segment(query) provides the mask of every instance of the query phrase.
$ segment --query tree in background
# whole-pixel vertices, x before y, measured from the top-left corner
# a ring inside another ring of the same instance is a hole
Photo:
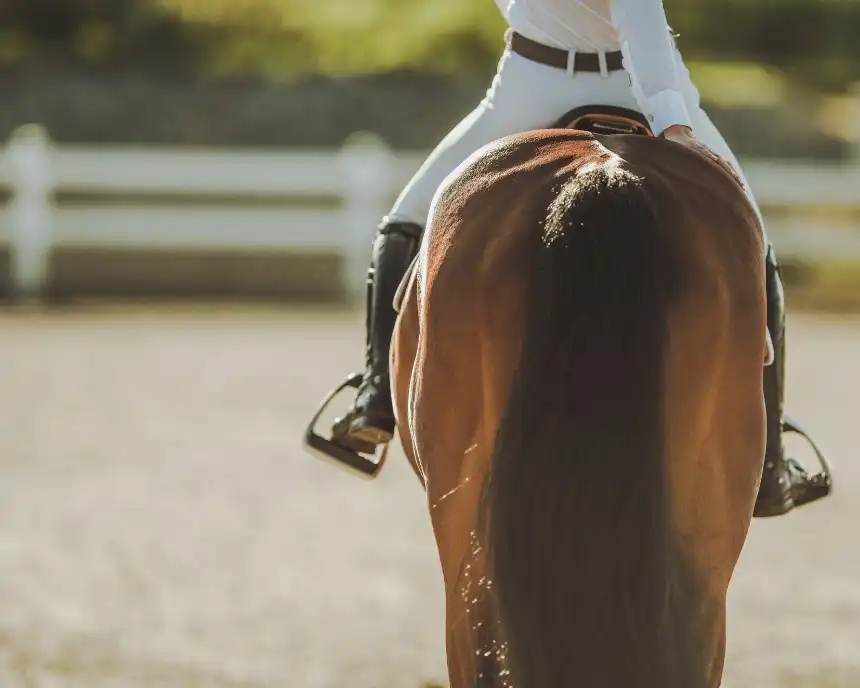
[[[777,67],[793,79],[815,90],[835,92],[843,91],[847,85],[860,78],[860,40],[860,3],[855,0],[665,0],[665,7],[674,29],[679,32],[685,56],[703,60],[720,60],[749,61]]]
[[[157,0],[3,0],[0,10],[0,56],[5,62],[46,63],[68,60],[107,64],[176,65],[188,60],[193,56],[192,40],[182,23]]]
[[[260,145],[339,145],[346,132],[361,129],[378,131],[397,147],[423,148],[435,143],[485,90],[503,48],[504,20],[493,0],[0,0],[0,141],[23,122],[41,121],[57,140]],[[860,0],[664,0],[668,16],[712,115],[743,151],[758,155],[809,155],[833,158],[846,155],[852,100],[835,96],[860,75]],[[826,116],[818,117],[819,100],[827,100]]]
[[[177,69],[190,68],[204,73],[285,75],[311,72],[332,73],[381,72],[405,68],[449,72],[491,72],[501,50],[503,21],[493,0],[2,0],[0,12],[0,61],[75,59],[99,64]],[[825,91],[839,91],[858,76],[856,65],[860,62],[860,3],[853,0],[665,0],[666,10],[688,59],[752,61],[777,67],[798,81]]]

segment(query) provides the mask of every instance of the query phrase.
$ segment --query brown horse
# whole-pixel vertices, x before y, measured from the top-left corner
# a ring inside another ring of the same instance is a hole
[[[652,137],[552,129],[510,136],[477,152],[449,177],[437,196],[415,271],[408,282],[392,350],[393,389],[402,444],[425,486],[446,589],[448,658],[451,687],[512,686],[519,688],[713,688],[721,683],[725,651],[727,590],[751,522],[766,443],[762,369],[767,357],[763,230],[740,186],[716,164],[674,143]]]

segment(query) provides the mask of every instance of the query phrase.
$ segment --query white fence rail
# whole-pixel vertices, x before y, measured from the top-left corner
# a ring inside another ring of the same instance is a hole
[[[27,125],[13,134],[0,161],[0,188],[11,190],[11,200],[0,212],[0,242],[9,244],[13,287],[18,295],[40,295],[47,283],[51,250],[65,246],[133,249],[279,250],[301,252],[338,252],[344,257],[346,289],[355,296],[361,293],[371,241],[376,226],[398,192],[423,159],[422,153],[394,154],[376,137],[365,134],[354,135],[340,151],[269,152],[145,147],[53,146],[42,127]],[[744,168],[762,206],[785,208],[828,205],[860,210],[860,164],[841,166],[746,160]],[[812,233],[785,220],[768,229],[781,250],[853,252],[860,257],[860,232],[822,230]]]

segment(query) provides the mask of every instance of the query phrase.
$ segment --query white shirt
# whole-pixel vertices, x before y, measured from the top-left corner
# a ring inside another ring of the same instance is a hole
[[[643,113],[648,116],[655,135],[674,124],[691,126],[691,120],[682,94],[679,74],[662,0],[495,0],[513,30],[531,39],[553,47],[584,52],[622,50],[624,67],[630,76],[635,97]]]

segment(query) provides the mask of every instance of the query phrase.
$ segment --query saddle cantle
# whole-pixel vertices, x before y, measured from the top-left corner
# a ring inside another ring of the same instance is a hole
[[[553,128],[576,129],[600,135],[625,134],[654,136],[646,117],[640,112],[622,107],[602,105],[586,105],[574,109],[564,114],[555,124]]]

